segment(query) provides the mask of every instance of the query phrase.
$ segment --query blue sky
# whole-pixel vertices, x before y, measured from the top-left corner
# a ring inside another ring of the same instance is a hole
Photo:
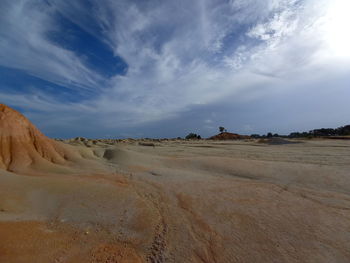
[[[192,131],[205,137],[217,133],[218,126],[224,126],[230,131],[245,134],[275,132],[283,134],[323,127],[336,127],[350,123],[350,31],[349,0],[200,0],[188,1],[76,0],[72,1],[50,0],[1,0],[0,5],[0,101],[21,111],[48,136],[65,138],[78,136],[106,138],[113,137],[172,137],[183,136]]]

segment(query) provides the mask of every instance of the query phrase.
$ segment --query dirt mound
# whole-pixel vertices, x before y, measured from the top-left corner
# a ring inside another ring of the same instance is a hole
[[[66,149],[60,143],[50,139],[44,135],[25,117],[17,111],[3,104],[0,104],[0,168],[10,171],[23,171],[24,169],[37,163],[44,163],[62,164],[65,162],[66,154]]]
[[[250,137],[248,136],[236,134],[234,133],[224,132],[217,135],[211,137],[208,139],[215,140],[232,140],[245,139],[249,139]]]

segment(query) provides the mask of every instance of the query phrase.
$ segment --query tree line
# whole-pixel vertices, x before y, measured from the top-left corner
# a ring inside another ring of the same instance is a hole
[[[334,129],[332,128],[323,128],[311,130],[308,132],[293,132],[288,135],[279,135],[278,133],[274,133],[270,132],[265,135],[255,134],[251,134],[250,137],[255,138],[269,138],[276,137],[297,138],[309,138],[318,137],[339,136],[350,136],[350,125],[345,125],[347,126],[342,126]],[[201,139],[201,136],[195,133],[190,133],[184,138],[187,139]],[[221,126],[219,128],[219,132],[222,133],[227,132],[227,129]]]
[[[253,134],[250,136],[253,138],[263,138],[278,137],[299,138],[307,138],[318,137],[339,136],[349,136],[350,134],[350,125],[345,125],[347,126],[342,126],[334,129],[332,128],[323,128],[311,130],[308,132],[293,132],[288,135],[281,135],[277,134],[277,133],[273,134],[270,132],[265,135]]]

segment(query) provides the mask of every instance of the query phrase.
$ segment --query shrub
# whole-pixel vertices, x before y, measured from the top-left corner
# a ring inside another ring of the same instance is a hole
[[[201,139],[201,136],[194,133],[190,133],[184,138],[189,139]]]

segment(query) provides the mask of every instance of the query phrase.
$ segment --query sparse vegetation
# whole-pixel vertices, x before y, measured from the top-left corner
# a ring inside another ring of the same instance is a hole
[[[194,133],[190,133],[184,138],[189,139],[201,139],[201,136]]]
[[[293,138],[304,138],[319,137],[323,137],[342,136],[349,136],[350,134],[350,125],[345,125],[347,126],[342,126],[334,129],[332,128],[327,128],[315,129],[308,132],[295,132],[291,133],[288,137]]]
[[[227,129],[221,126],[220,125],[219,130],[220,133],[227,132]]]
[[[334,129],[332,128],[323,128],[311,130],[308,132],[293,132],[288,135],[280,135],[276,133],[274,133],[274,134],[270,132],[265,135],[253,134],[249,137],[256,138],[270,138],[275,137],[296,138],[304,138],[325,137],[331,137],[350,136],[350,125],[345,125],[347,126],[342,126]]]
[[[253,138],[260,138],[262,137],[258,134],[251,134],[250,137]]]

